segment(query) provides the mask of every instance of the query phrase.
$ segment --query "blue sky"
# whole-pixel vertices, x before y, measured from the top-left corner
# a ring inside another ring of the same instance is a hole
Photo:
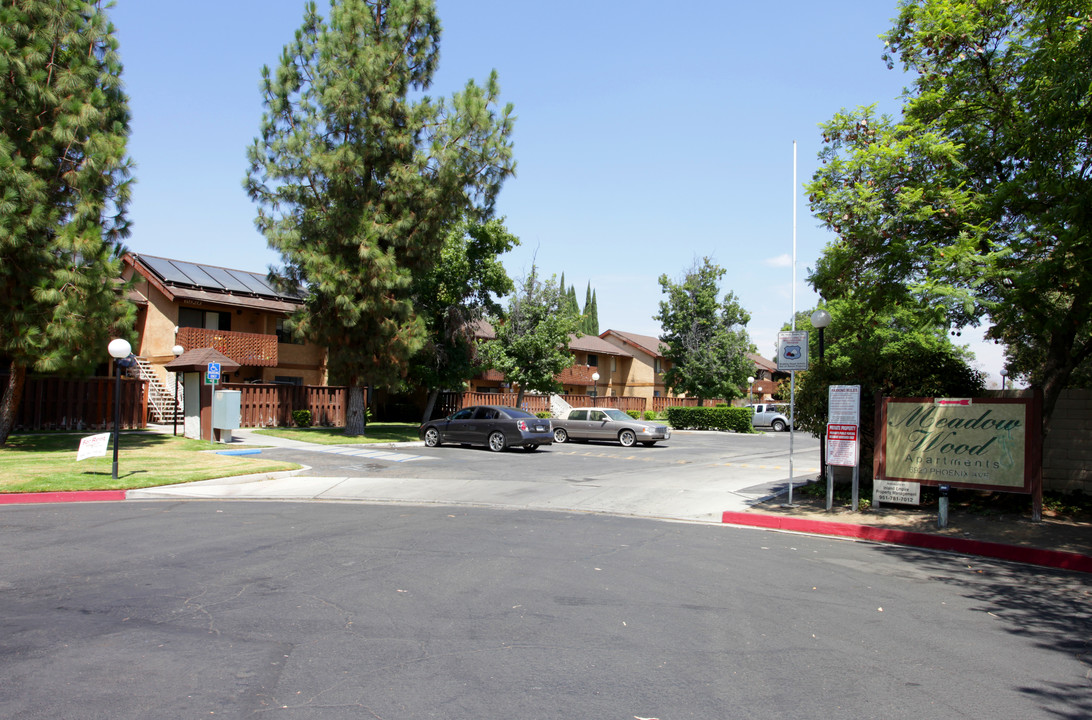
[[[774,357],[777,332],[792,314],[793,198],[797,203],[796,309],[811,309],[817,300],[804,279],[830,237],[810,215],[801,187],[814,171],[821,138],[817,126],[842,108],[875,103],[894,112],[907,76],[884,66],[880,39],[896,12],[895,0],[788,1],[778,4],[685,0],[672,4],[654,2],[436,0],[443,27],[440,68],[429,94],[446,97],[473,78],[481,82],[496,68],[504,101],[514,103],[517,174],[503,189],[497,210],[523,245],[503,258],[512,277],[526,275],[532,264],[575,285],[581,302],[589,280],[597,292],[600,326],[656,336],[661,273],[676,278],[706,254],[727,270],[721,288],[733,291],[752,316],[747,329],[762,355]],[[246,148],[258,133],[262,107],[258,87],[261,65],[276,66],[281,50],[302,22],[304,0],[190,0],[184,3],[119,0],[111,15],[118,32],[132,114],[130,152],[137,166],[128,247],[137,252],[260,272],[280,259],[254,227],[255,208],[242,189]],[[973,331],[963,334],[996,384],[1002,358],[999,347],[979,344]],[[797,143],[797,184],[793,183],[793,140]]]

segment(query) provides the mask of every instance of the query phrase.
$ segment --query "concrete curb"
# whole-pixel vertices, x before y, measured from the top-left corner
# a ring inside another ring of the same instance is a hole
[[[743,512],[723,512],[722,523],[804,533],[853,538],[985,557],[1014,562],[1088,573],[1092,573],[1092,557],[1074,553],[1033,548],[870,526]]]
[[[93,502],[126,500],[126,490],[107,490],[105,491],[82,491],[27,493],[6,493],[0,494],[0,505],[9,504],[29,504],[75,502]]]

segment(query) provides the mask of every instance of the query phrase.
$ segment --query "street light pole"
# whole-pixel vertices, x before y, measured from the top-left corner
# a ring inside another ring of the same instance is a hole
[[[592,393],[593,399],[593,407],[597,407],[597,383],[600,378],[600,376],[597,371],[592,374],[593,385],[593,389]]]
[[[112,475],[113,480],[118,480],[120,425],[121,374],[124,367],[129,366],[123,364],[131,354],[131,346],[128,341],[119,338],[111,341],[108,346],[108,352],[115,361],[115,387],[114,410],[113,454]]]
[[[1008,372],[1006,368],[1002,368],[1000,371],[1002,391],[1008,390],[1006,385]]]
[[[753,386],[755,378],[752,376],[747,377],[748,385],[748,402],[749,406],[753,404]]]

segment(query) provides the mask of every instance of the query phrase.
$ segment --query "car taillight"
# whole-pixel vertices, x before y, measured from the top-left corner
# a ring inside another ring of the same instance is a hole
[[[528,431],[528,426],[526,420],[518,420],[517,423],[517,428],[521,431]]]

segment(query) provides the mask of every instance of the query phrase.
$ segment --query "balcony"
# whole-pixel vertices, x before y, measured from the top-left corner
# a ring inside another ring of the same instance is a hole
[[[276,367],[278,363],[278,341],[275,335],[204,329],[205,328],[180,327],[175,341],[187,350],[211,347],[243,366],[260,367]]]
[[[589,386],[593,385],[593,381],[592,377],[593,373],[598,372],[598,368],[593,366],[574,364],[561,372],[556,378],[561,383],[565,385],[582,385]],[[602,377],[603,373],[600,373],[601,379],[605,383]]]

